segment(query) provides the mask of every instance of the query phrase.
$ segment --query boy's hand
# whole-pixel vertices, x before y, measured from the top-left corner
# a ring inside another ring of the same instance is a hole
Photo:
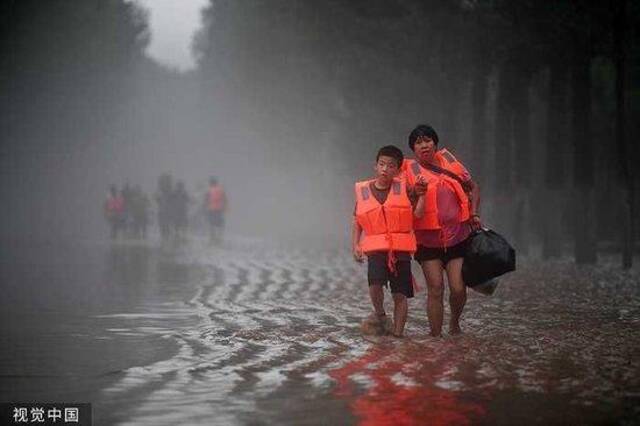
[[[353,247],[353,256],[355,261],[361,263],[364,261],[364,254],[362,250],[360,245],[357,245]]]
[[[424,195],[426,191],[427,187],[427,183],[423,176],[419,175],[417,178],[414,188],[415,192],[418,196]]]

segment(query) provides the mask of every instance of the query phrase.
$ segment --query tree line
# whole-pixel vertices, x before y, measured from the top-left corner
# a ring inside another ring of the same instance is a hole
[[[75,157],[90,156],[92,142],[105,145],[94,156],[108,158],[138,140],[158,140],[172,133],[175,139],[204,138],[211,133],[226,135],[243,128],[247,135],[259,135],[247,153],[267,167],[299,172],[298,165],[313,162],[315,177],[344,183],[368,173],[370,153],[384,143],[406,144],[406,133],[417,123],[428,121],[440,132],[442,143],[460,157],[483,188],[484,215],[488,223],[512,239],[521,253],[540,246],[544,258],[554,258],[569,246],[578,263],[594,263],[598,251],[615,250],[623,253],[623,265],[629,268],[640,231],[634,222],[639,202],[640,177],[633,166],[640,160],[639,136],[640,56],[638,28],[640,4],[626,0],[588,0],[543,2],[532,0],[245,0],[212,0],[202,14],[203,26],[193,41],[199,68],[182,76],[151,63],[143,54],[150,38],[146,13],[133,2],[121,0],[51,1],[15,0],[3,3],[0,12],[0,125],[3,137],[3,193],[17,198],[50,182],[52,170],[69,166],[79,178],[82,172],[71,167]],[[183,114],[186,93],[199,114]],[[172,119],[196,130],[177,134]],[[117,143],[102,143],[106,135],[118,139]],[[24,180],[25,172],[33,171],[34,177]],[[320,165],[331,164],[329,174]]]
[[[467,162],[472,173],[483,185],[484,203],[494,226],[512,238],[521,253],[538,241],[544,258],[557,257],[568,243],[578,263],[595,263],[598,247],[621,249],[625,268],[630,266],[633,247],[640,233],[634,225],[639,177],[633,166],[640,158],[636,140],[639,132],[638,107],[640,59],[637,32],[632,31],[640,15],[640,5],[627,1],[600,1],[470,0],[310,1],[252,1],[212,0],[204,15],[205,26],[196,41],[201,77],[208,90],[234,105],[237,119],[256,125],[275,146],[293,138],[318,157],[328,159],[338,151],[344,158],[345,175],[358,176],[357,164],[365,153],[386,142],[405,142],[397,137],[419,122],[429,121],[441,131],[443,142]],[[316,140],[328,134],[320,150]],[[285,155],[278,159],[285,164],[293,159]]]

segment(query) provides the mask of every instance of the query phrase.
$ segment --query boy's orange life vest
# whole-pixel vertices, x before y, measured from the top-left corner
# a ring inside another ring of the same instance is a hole
[[[427,190],[425,196],[425,211],[423,217],[414,219],[414,230],[436,230],[441,229],[438,212],[437,197],[438,186],[443,185],[448,185],[455,193],[458,199],[460,211],[458,222],[465,222],[470,219],[469,198],[467,194],[460,183],[461,179],[457,179],[447,173],[452,173],[459,177],[464,173],[465,169],[463,165],[457,161],[455,157],[444,148],[435,154],[435,157],[440,166],[440,171],[424,168],[415,160],[405,160],[403,167],[407,181],[412,186],[416,184],[417,179],[421,174],[427,183]]]
[[[225,198],[223,189],[218,185],[209,188],[208,197],[208,209],[211,211],[220,211],[224,209],[224,204]]]
[[[406,186],[403,180],[394,179],[387,198],[384,204],[380,204],[376,198],[371,193],[370,184],[373,180],[359,182],[355,183],[356,201],[356,220],[363,230],[364,234],[360,242],[363,252],[368,253],[379,251],[404,251],[413,253],[416,249],[416,240],[412,226],[413,216],[412,207],[406,191]]]

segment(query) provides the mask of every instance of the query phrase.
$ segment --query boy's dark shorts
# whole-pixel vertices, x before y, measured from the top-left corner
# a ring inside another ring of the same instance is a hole
[[[368,279],[369,285],[376,284],[386,286],[388,281],[390,284],[391,293],[400,293],[409,298],[413,298],[413,286],[411,270],[411,258],[409,254],[405,252],[396,253],[396,274],[392,274],[387,265],[387,258],[388,254],[385,252],[375,252],[367,255],[368,259]]]
[[[440,247],[436,248],[432,247],[426,247],[422,245],[418,245],[417,250],[414,255],[414,259],[419,262],[430,260],[438,259],[442,261],[443,265],[445,265],[451,260],[457,258],[464,257],[467,249],[469,238],[453,246],[444,248]]]

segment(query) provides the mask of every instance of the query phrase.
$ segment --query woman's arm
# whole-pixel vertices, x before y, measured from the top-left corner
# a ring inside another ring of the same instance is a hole
[[[471,223],[474,228],[479,228],[482,226],[479,214],[480,202],[480,186],[472,180],[469,182],[470,190],[469,194],[470,202],[470,217]]]
[[[424,216],[425,202],[425,195],[427,188],[427,183],[423,176],[419,175],[417,179],[415,186],[411,188],[411,197],[413,197],[412,204],[415,204],[413,211],[415,218],[421,218]]]
[[[424,198],[424,193],[419,195],[413,212],[415,217],[417,218],[421,218],[424,216],[425,204]]]

